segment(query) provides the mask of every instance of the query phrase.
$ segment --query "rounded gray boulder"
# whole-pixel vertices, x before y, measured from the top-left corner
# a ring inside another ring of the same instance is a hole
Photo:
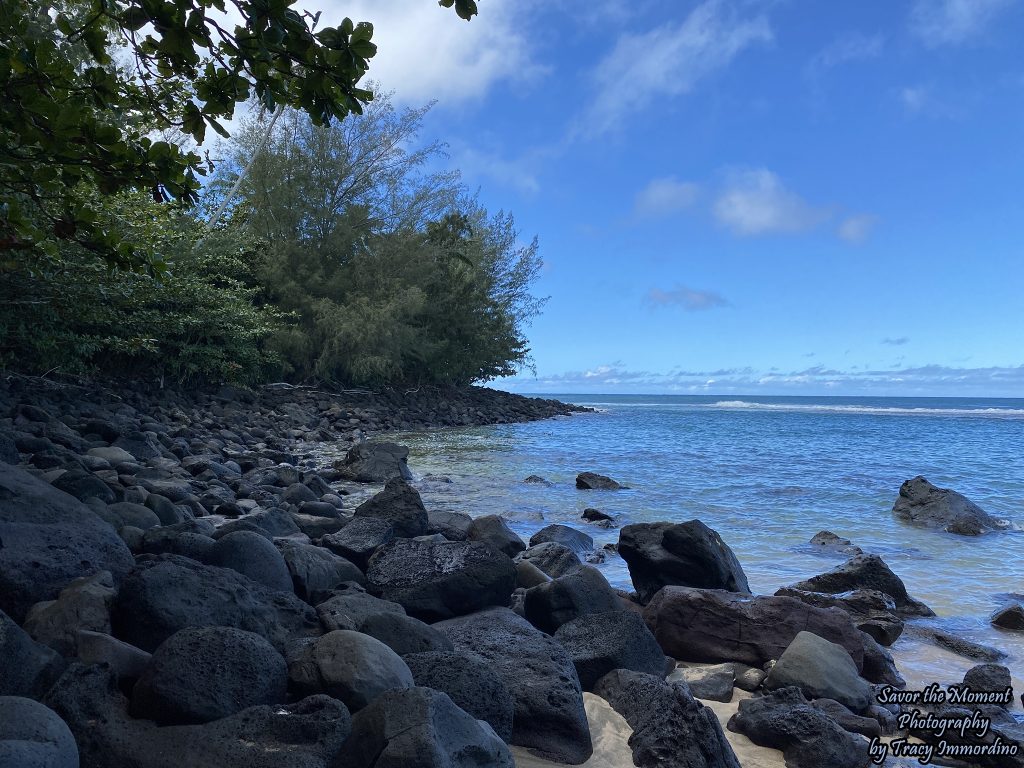
[[[347,630],[335,630],[315,640],[301,641],[291,648],[288,655],[288,676],[295,690],[303,695],[324,693],[340,700],[353,712],[364,708],[385,691],[410,688],[414,685],[413,676],[404,661],[385,644],[367,635]]]
[[[186,628],[172,636],[156,650],[133,689],[130,713],[135,717],[149,719],[162,725],[201,724],[232,715],[248,707],[283,702],[287,688],[287,667],[284,659],[270,643],[258,635],[229,627]]]
[[[42,704],[27,698],[0,695],[0,766],[7,768],[79,768],[79,754],[75,740],[69,728],[57,714]]]
[[[234,570],[271,589],[289,592],[293,591],[292,578],[285,560],[280,551],[266,538],[256,533],[248,531],[236,531],[218,539],[208,557],[209,564]]]

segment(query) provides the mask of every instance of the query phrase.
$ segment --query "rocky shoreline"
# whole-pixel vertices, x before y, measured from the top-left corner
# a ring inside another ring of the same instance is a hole
[[[620,529],[617,551],[629,568],[634,592],[616,591],[590,562],[603,556],[582,529],[550,524],[523,542],[498,515],[477,517],[425,509],[407,465],[407,450],[383,439],[386,431],[522,421],[572,414],[576,407],[480,389],[375,394],[280,388],[190,393],[51,386],[11,377],[0,388],[0,586],[0,765],[57,768],[166,768],[177,766],[306,768],[511,766],[529,759],[576,765],[604,757],[595,729],[602,718],[620,723],[634,765],[727,768],[783,764],[795,768],[865,768],[871,747],[907,737],[935,746],[934,728],[899,721],[912,706],[889,694],[905,687],[888,648],[928,607],[913,597],[882,559],[824,531],[811,541],[846,560],[837,568],[769,595],[751,595],[741,564],[719,534],[699,521],[632,524]],[[916,478],[903,485],[894,511],[915,523],[971,535],[1004,527],[959,495]],[[981,743],[1018,747],[941,765],[1024,766],[1024,735],[1006,701],[983,704],[990,727]],[[1011,676],[995,657],[971,669],[965,681],[974,691],[1005,692]],[[319,467],[307,448],[329,440],[351,445],[344,460]],[[576,485],[598,496],[622,487],[610,478],[584,471]],[[383,484],[383,489],[355,506],[346,498],[362,483]],[[962,705],[943,703],[929,709],[939,719],[967,712]]]

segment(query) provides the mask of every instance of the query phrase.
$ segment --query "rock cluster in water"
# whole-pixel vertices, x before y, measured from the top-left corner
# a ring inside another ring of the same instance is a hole
[[[745,692],[727,728],[783,752],[788,766],[866,767],[868,738],[893,734],[899,706],[877,704],[877,688],[904,684],[887,649],[915,619],[932,615],[878,556],[863,553],[837,537],[819,536],[848,562],[768,596],[751,594],[741,563],[720,535],[701,522],[631,524],[621,529],[618,551],[627,563],[636,593],[617,592],[594,566],[594,539],[572,526],[548,525],[524,543],[499,515],[478,517],[428,510],[414,486],[406,448],[363,436],[386,429],[540,418],[570,412],[561,404],[477,391],[362,398],[360,404],[307,390],[189,396],[30,391],[7,388],[0,397],[0,544],[0,763],[35,768],[167,768],[184,765],[250,768],[436,768],[514,765],[510,744],[559,763],[583,764],[594,752],[583,692],[602,696],[633,730],[628,744],[638,767],[739,768],[727,731],[702,700],[726,702]],[[354,445],[333,467],[317,467],[300,456],[305,442],[341,439]],[[975,688],[1008,685],[1006,668],[990,662],[967,673]],[[597,494],[626,487],[611,478],[585,471],[576,487]],[[377,494],[355,507],[344,500],[349,482],[384,484]],[[994,733],[1019,743],[1012,717],[994,714]],[[1020,628],[1012,606],[998,617],[1002,626]],[[614,525],[614,519],[591,508],[586,520]]]

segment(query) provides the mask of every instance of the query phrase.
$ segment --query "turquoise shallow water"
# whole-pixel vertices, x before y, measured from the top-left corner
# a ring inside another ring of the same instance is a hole
[[[736,553],[755,592],[771,594],[779,587],[832,568],[842,560],[813,553],[806,543],[817,530],[828,529],[881,556],[902,577],[911,593],[939,613],[937,625],[1007,651],[1014,674],[1024,673],[1024,637],[991,628],[987,617],[1006,600],[1000,594],[1024,591],[1024,532],[992,533],[975,539],[910,527],[894,519],[890,511],[902,481],[921,473],[935,484],[959,490],[994,515],[1024,523],[1024,400],[848,398],[765,398],[646,396],[552,396],[597,408],[600,412],[531,423],[415,433],[398,438],[412,449],[410,463],[427,506],[476,514],[504,514],[524,539],[548,522],[564,522],[586,529],[599,545],[617,540],[617,531],[598,528],[579,520],[582,509],[592,505],[617,516],[620,523],[698,518],[717,530]],[[968,668],[970,664],[902,639],[894,649],[911,684]],[[574,476],[585,469],[608,474],[631,489],[611,492],[575,490]],[[612,555],[601,567],[613,584],[628,587],[628,574],[622,560]],[[549,479],[552,486],[525,484],[521,480],[534,473]]]

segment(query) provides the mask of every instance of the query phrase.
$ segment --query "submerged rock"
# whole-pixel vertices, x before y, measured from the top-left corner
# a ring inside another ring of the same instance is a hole
[[[592,472],[583,472],[578,475],[576,479],[576,488],[586,490],[617,490],[625,487],[609,477]]]
[[[668,522],[646,523],[627,525],[620,531],[618,551],[627,564],[633,584],[643,604],[648,603],[662,587],[670,585],[696,587],[706,589],[723,589],[734,592],[749,592],[750,588],[742,568],[735,555],[716,532],[698,520],[676,524]]]
[[[956,491],[936,487],[921,475],[904,482],[900,488],[898,497],[893,507],[893,513],[899,519],[917,526],[942,529],[948,532],[963,535],[978,535],[990,530],[1009,528],[1009,522],[992,517],[977,505]]]
[[[911,597],[902,581],[877,554],[860,554],[828,572],[791,585],[791,589],[818,593],[838,594],[860,589],[875,590],[891,597],[899,614],[905,616],[935,616],[934,612],[924,604]]]
[[[1019,631],[1024,631],[1024,605],[1019,603],[1015,603],[1004,607],[995,612],[991,618],[992,624],[1003,629]]]

